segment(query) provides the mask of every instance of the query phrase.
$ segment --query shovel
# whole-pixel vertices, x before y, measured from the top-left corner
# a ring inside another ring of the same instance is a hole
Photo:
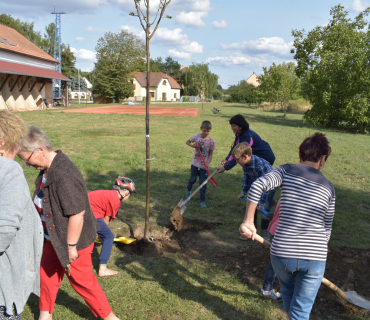
[[[324,285],[331,289],[342,298],[345,302],[350,303],[361,308],[366,309],[370,309],[370,301],[364,298],[357,294],[357,292],[353,291],[349,291],[345,292],[340,289],[334,284],[324,277],[323,276],[322,283]],[[270,248],[271,244],[271,243],[265,240],[260,236],[257,233],[255,236],[255,240],[256,240],[265,246],[269,248]],[[243,228],[242,231],[244,231]]]
[[[175,229],[175,230],[179,231],[182,229],[183,219],[182,215],[186,208],[185,204],[206,184],[218,171],[218,169],[216,169],[212,174],[208,176],[208,177],[184,202],[182,198],[175,208],[171,214],[170,217],[171,222]]]
[[[200,145],[198,144],[196,144],[196,148],[197,148],[199,152],[204,165],[206,170],[208,174],[209,176],[210,174],[210,172],[205,159],[202,153],[202,150]],[[218,185],[214,178],[212,178],[208,181],[215,187],[219,186]]]

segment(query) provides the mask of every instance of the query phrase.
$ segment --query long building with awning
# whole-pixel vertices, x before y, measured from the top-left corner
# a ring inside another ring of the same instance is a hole
[[[55,64],[58,61],[52,57],[12,28],[0,24],[0,109],[7,109],[11,111],[17,111],[43,109],[48,105],[53,105],[53,79],[57,79],[62,81],[62,88],[64,88],[64,98],[68,99],[66,82],[71,80],[55,70]],[[63,102],[68,105],[67,101]]]

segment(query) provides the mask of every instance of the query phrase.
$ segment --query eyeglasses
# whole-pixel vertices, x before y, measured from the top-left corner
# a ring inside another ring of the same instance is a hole
[[[29,166],[30,166],[30,163],[29,162],[31,158],[35,151],[33,151],[29,157],[25,160],[26,165]]]
[[[241,157],[238,158],[234,157],[234,159],[238,162]]]

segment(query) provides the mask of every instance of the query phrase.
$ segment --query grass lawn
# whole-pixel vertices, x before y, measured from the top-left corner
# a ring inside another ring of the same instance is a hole
[[[260,298],[258,290],[244,284],[232,269],[215,263],[212,258],[215,253],[240,251],[237,247],[244,244],[238,239],[238,227],[244,215],[238,211],[244,204],[236,199],[241,189],[243,178],[243,170],[238,166],[229,171],[215,177],[219,186],[215,189],[209,184],[206,199],[207,209],[199,208],[199,194],[188,203],[183,217],[214,223],[216,228],[201,233],[205,248],[190,254],[168,252],[155,258],[126,254],[114,247],[109,266],[121,272],[117,276],[99,279],[115,313],[122,319],[287,319],[281,306]],[[347,246],[355,248],[370,248],[370,193],[369,173],[370,136],[352,134],[314,127],[302,122],[302,115],[290,114],[285,119],[280,112],[257,110],[242,104],[204,103],[203,110],[201,104],[167,103],[162,106],[199,108],[199,118],[185,117],[151,116],[150,121],[150,136],[151,164],[151,205],[150,232],[154,234],[169,224],[169,217],[179,200],[185,196],[193,152],[184,142],[199,131],[202,120],[210,120],[213,125],[211,136],[217,143],[210,169],[211,173],[227,155],[234,138],[228,122],[231,116],[240,113],[246,117],[252,129],[270,144],[276,156],[275,166],[289,162],[298,163],[298,147],[305,137],[317,131],[326,133],[332,147],[332,154],[329,158],[323,172],[335,186],[337,198],[333,229],[330,246]],[[111,189],[115,178],[119,175],[125,175],[134,180],[139,192],[122,205],[118,217],[111,225],[114,232],[128,235],[128,227],[123,221],[129,222],[134,228],[136,237],[142,232],[145,213],[145,116],[134,115],[61,113],[50,110],[20,113],[27,123],[39,126],[48,134],[56,149],[62,149],[78,167],[85,178],[88,190]],[[64,279],[58,296],[53,319],[96,319],[82,300],[72,289],[68,281]],[[37,297],[30,297],[23,315],[25,319],[38,319]],[[38,172],[22,164],[31,192]],[[214,106],[222,110],[220,115],[212,112]],[[93,254],[94,266],[98,266],[97,254]],[[354,313],[350,319],[366,319]],[[72,108],[83,107],[74,104]]]

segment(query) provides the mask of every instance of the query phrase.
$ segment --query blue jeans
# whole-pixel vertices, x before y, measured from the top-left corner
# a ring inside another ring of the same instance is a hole
[[[98,235],[102,241],[102,245],[101,252],[99,258],[100,264],[102,264],[106,265],[110,257],[113,244],[114,240],[114,236],[112,232],[108,226],[104,221],[102,218],[98,218],[97,221],[98,223],[100,228],[97,232]]]
[[[273,290],[273,283],[276,276],[276,274],[272,266],[272,265],[271,261],[265,272],[264,280],[262,290],[266,291],[270,291]],[[271,237],[271,241],[272,243],[274,237],[272,234]]]
[[[277,188],[273,189],[274,190],[269,191],[265,205],[265,209],[268,213],[270,211],[274,198]],[[267,230],[270,222],[268,219],[261,219],[261,230]],[[254,224],[257,230],[257,222],[258,214],[258,210],[255,211],[254,220]]]
[[[196,181],[198,174],[199,176],[199,185],[200,185],[208,178],[208,174],[206,170],[198,168],[192,165],[191,166],[191,176],[188,182],[187,186],[187,190],[190,192],[193,186]],[[207,184],[201,188],[200,193],[200,202],[204,202],[205,200],[207,185]]]
[[[308,319],[324,274],[325,270],[326,261],[320,261],[284,258],[271,255],[270,256],[273,268],[279,280],[281,287],[281,292],[283,300],[283,309],[289,313],[289,320],[303,320]]]

